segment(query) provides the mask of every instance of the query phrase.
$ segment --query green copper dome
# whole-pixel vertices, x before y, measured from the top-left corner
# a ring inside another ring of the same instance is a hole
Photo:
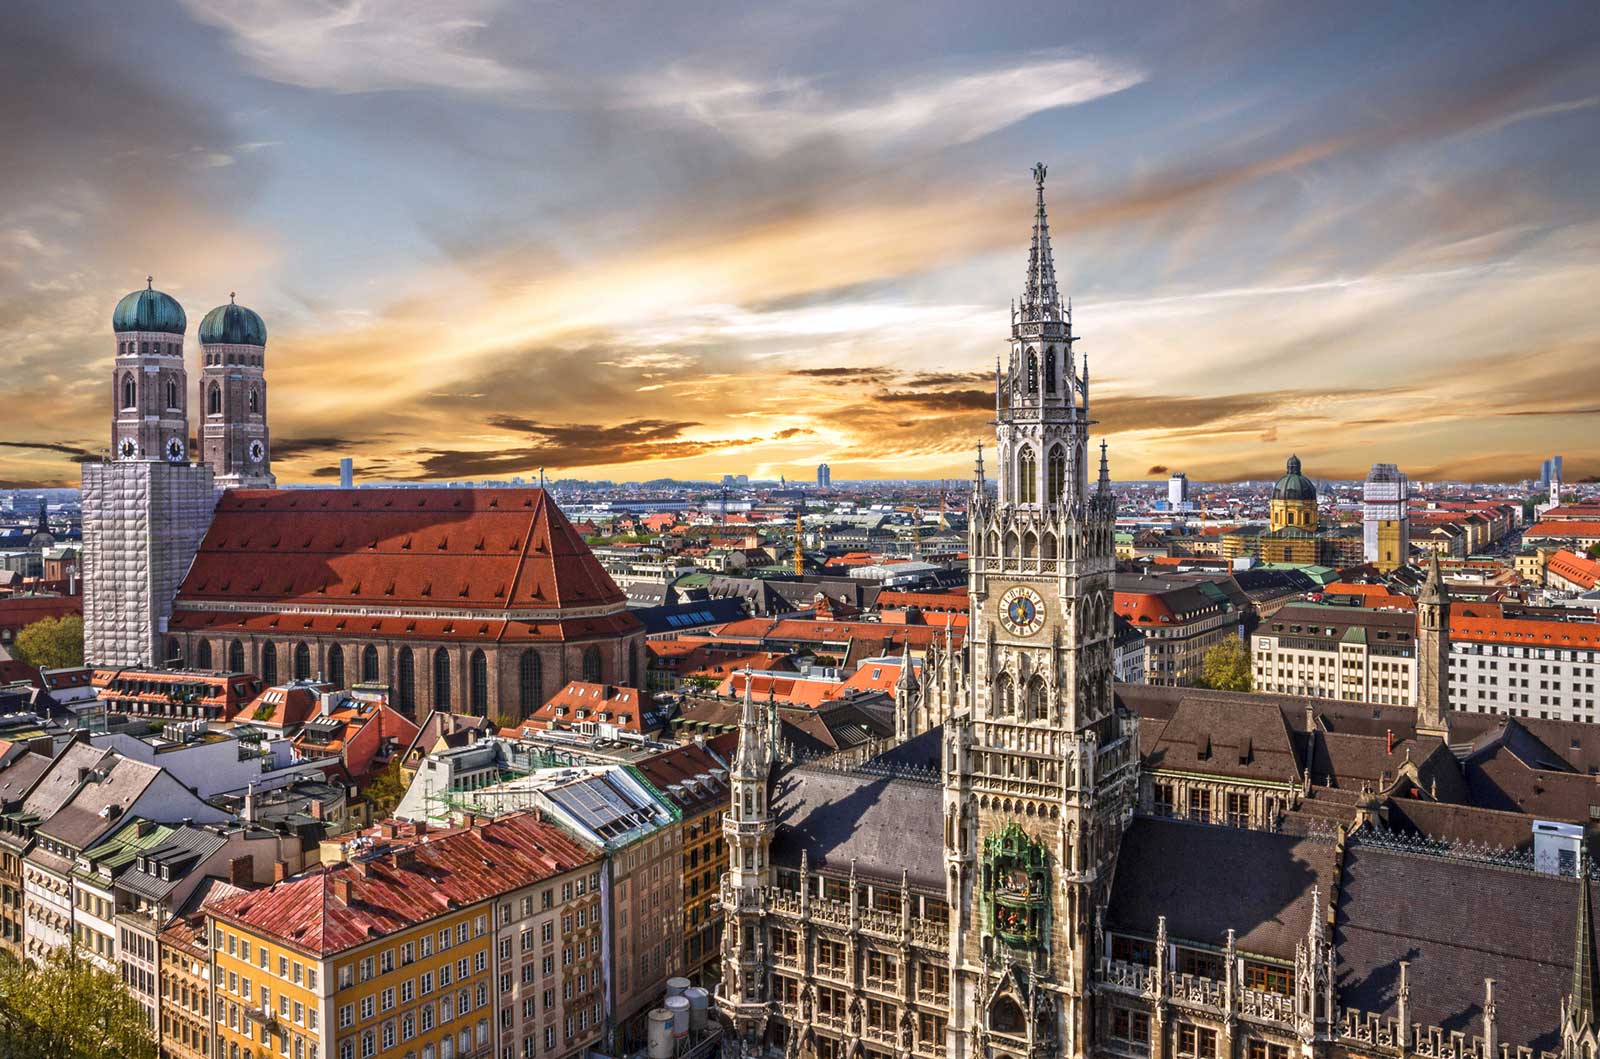
[[[1284,500],[1316,501],[1318,494],[1317,488],[1313,481],[1301,473],[1301,463],[1297,456],[1291,456],[1287,462],[1287,474],[1276,483],[1273,492],[1273,500]]]
[[[218,306],[207,313],[200,324],[198,333],[199,341],[204,344],[218,343],[262,346],[266,345],[266,328],[260,316],[252,310],[234,303],[230,300],[229,304]]]
[[[170,295],[153,289],[153,280],[148,280],[146,289],[129,293],[120,300],[114,310],[112,324],[115,332],[157,332],[181,335],[186,331],[187,323],[186,315],[180,304]]]

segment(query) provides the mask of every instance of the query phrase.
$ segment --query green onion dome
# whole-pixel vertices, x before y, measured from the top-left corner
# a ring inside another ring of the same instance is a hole
[[[265,346],[267,334],[264,323],[260,316],[251,309],[235,304],[230,295],[230,303],[216,307],[206,314],[199,327],[198,336],[202,344],[225,344]]]
[[[164,292],[153,289],[153,278],[147,281],[147,288],[129,293],[118,302],[113,314],[113,330],[118,333],[131,332],[156,332],[181,335],[186,331],[187,323],[186,314],[176,299]]]

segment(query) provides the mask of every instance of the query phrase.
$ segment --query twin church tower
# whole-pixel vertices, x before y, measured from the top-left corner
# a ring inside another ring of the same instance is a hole
[[[200,360],[198,462],[191,450],[189,386],[183,353],[188,317],[176,299],[147,282],[147,288],[129,293],[118,302],[112,320],[115,342],[110,460],[85,463],[82,468],[85,595],[85,658],[93,665],[149,667],[169,661],[160,655],[175,593],[210,524],[221,489],[274,487],[271,469],[264,369],[266,329],[260,315],[231,301],[208,312],[199,326]]]
[[[112,458],[117,461],[158,461],[178,465],[190,461],[188,383],[182,346],[188,320],[182,307],[171,295],[154,289],[151,280],[145,289],[129,293],[118,302],[112,319],[116,342]],[[217,487],[272,487],[275,483],[270,467],[264,368],[266,328],[258,313],[237,304],[231,300],[205,314],[198,331],[201,353],[199,449],[201,461],[211,469]]]

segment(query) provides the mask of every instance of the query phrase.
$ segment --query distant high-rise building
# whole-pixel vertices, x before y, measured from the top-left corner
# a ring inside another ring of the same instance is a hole
[[[827,463],[821,463],[817,469],[817,486],[820,488],[827,488],[831,487],[831,469]]]
[[[1540,486],[1543,487],[1548,485],[1551,477],[1553,463],[1552,459],[1547,458],[1541,463]]]
[[[353,459],[349,457],[342,457],[339,465],[340,487],[346,489],[353,488]],[[520,480],[516,483],[520,485]]]
[[[1363,559],[1385,573],[1407,563],[1410,549],[1410,533],[1408,507],[1409,492],[1407,476],[1398,471],[1397,465],[1380,463],[1372,466],[1363,491]]]
[[[1175,472],[1170,477],[1168,483],[1168,501],[1171,508],[1175,510],[1180,510],[1187,506],[1189,498],[1188,480],[1184,472]]]
[[[1560,479],[1563,475],[1563,457],[1560,455],[1555,455],[1550,458],[1552,478]]]

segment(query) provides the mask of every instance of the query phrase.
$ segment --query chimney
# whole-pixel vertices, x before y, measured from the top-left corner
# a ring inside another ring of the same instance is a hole
[[[313,819],[322,820],[324,816],[324,807],[322,801],[314,798],[309,802],[308,809],[309,814]]]
[[[351,902],[352,897],[351,890],[351,880],[346,876],[342,874],[331,880],[332,893],[335,899],[348,906]]]
[[[381,837],[388,839],[395,839],[398,835],[399,829],[396,821],[392,820],[387,820],[379,823],[379,833]]]
[[[396,850],[393,857],[393,862],[395,869],[404,871],[414,870],[417,864],[417,858],[415,849],[408,845]]]
[[[428,833],[429,825],[426,820],[420,820],[415,822],[414,827],[415,834],[419,837],[425,836]]]
[[[229,863],[229,882],[233,885],[243,888],[249,887],[253,879],[254,859],[253,854],[246,854],[232,858]]]
[[[285,881],[289,875],[289,867],[287,863],[281,860],[275,862],[273,868],[273,882],[277,883]]]
[[[241,815],[243,820],[246,824],[254,824],[256,820],[256,807],[254,787],[254,782],[248,784]]]

